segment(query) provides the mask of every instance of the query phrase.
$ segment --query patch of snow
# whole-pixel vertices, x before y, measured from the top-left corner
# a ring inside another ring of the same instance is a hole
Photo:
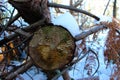
[[[62,76],[61,76],[56,80],[64,80]]]
[[[110,77],[108,75],[104,74],[100,74],[100,80],[110,80]]]
[[[42,72],[41,73],[40,69],[38,73],[36,69],[33,65],[33,67],[29,69],[26,73],[20,74],[21,77],[26,80],[47,80],[47,76]],[[15,80],[20,80],[18,78]]]
[[[52,23],[55,25],[60,25],[67,29],[67,31],[68,29],[70,33],[74,36],[75,36],[80,33],[81,33],[81,32],[77,23],[74,17],[68,12],[67,12],[63,14],[62,14],[59,16],[55,18],[52,18]]]
[[[70,77],[76,80],[77,79],[83,78],[87,76],[88,75],[84,75],[85,71],[84,70],[85,62],[86,58],[83,58],[83,59],[73,66],[73,67],[69,72]]]
[[[20,66],[22,63],[18,61],[11,61],[10,64],[18,66]]]
[[[33,77],[33,80],[47,80],[46,74],[45,76],[42,72],[41,74],[38,74]]]

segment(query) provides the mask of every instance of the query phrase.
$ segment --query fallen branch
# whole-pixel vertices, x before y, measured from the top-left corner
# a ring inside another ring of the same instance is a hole
[[[5,78],[5,80],[12,80],[20,74],[24,73],[26,71],[31,67],[33,66],[33,62],[34,61],[30,60],[28,61],[16,70],[15,71],[8,74]]]
[[[26,27],[22,29],[19,30],[27,31],[31,31],[32,29],[32,31],[43,24],[44,24],[45,19],[42,19],[42,20],[35,22],[37,23],[31,24],[31,25]],[[18,31],[19,33],[18,34],[16,33],[6,37],[7,38],[5,38],[1,40],[0,41],[0,46],[1,46],[8,42],[12,40],[21,34],[22,33]]]
[[[106,28],[106,26],[102,25],[101,26],[97,26],[87,31],[81,33],[75,36],[76,41],[78,41],[96,32],[97,32],[102,29]]]

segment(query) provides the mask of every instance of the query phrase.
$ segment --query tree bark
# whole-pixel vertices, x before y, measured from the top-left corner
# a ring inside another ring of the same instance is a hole
[[[12,3],[12,6],[16,8],[23,18],[24,20],[30,24],[34,23],[35,22],[44,18],[46,19],[45,22],[48,23],[52,21],[50,21],[51,17],[50,19],[50,14],[49,9],[47,5],[48,4],[48,0],[26,0],[28,1],[24,0],[8,0],[11,5]]]
[[[75,36],[75,38],[77,41],[83,39],[91,34],[95,33],[96,32],[105,28],[107,28],[105,26],[101,25],[102,26],[97,26],[85,32],[83,32]]]

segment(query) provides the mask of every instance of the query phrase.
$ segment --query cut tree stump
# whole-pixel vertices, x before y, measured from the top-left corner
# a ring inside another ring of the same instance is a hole
[[[35,32],[33,37],[31,41],[30,42],[29,48],[30,50],[29,54],[36,65],[43,69],[44,70],[50,70],[61,69],[66,66],[65,65],[70,63],[72,60],[74,56],[75,46],[74,38],[72,36],[69,32],[69,31],[62,27],[54,26],[46,26],[39,29],[39,30]]]

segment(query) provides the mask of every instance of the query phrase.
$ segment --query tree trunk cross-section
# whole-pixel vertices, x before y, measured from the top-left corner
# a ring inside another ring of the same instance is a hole
[[[53,70],[63,68],[66,64],[71,63],[69,62],[73,59],[74,55],[75,46],[74,39],[69,32],[65,29],[61,27],[55,26],[46,26],[39,29],[39,30],[35,32],[32,40],[31,41],[29,47],[30,45],[30,53],[29,53],[31,57],[37,66],[41,67],[44,70]]]

